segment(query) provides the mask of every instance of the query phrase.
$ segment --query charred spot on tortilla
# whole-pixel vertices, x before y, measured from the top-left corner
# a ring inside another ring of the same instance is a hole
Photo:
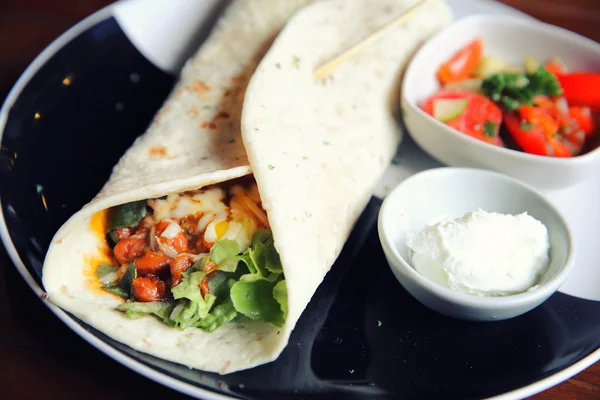
[[[112,261],[114,265],[103,262],[96,265],[95,275],[103,290],[126,299],[115,308],[131,318],[153,317],[174,328],[183,329],[191,327],[211,332],[234,320],[250,319],[263,321],[281,327],[287,314],[287,292],[283,271],[254,177],[250,175],[227,182],[180,193],[170,194],[164,197],[127,203],[108,209],[105,226],[107,245],[105,258]]]
[[[209,86],[205,84],[204,80],[197,80],[191,85],[189,85],[185,87],[186,90],[194,92],[198,94],[203,94],[211,91],[212,90]]]
[[[231,78],[231,83],[234,84],[238,84],[246,80],[247,78],[247,74],[244,72],[241,73]]]
[[[207,129],[212,130],[217,129],[217,125],[214,122],[210,121],[204,121],[203,123],[202,121],[201,128],[203,129]]]
[[[213,120],[215,121],[219,119],[228,119],[230,118],[230,114],[229,113],[224,111],[220,111],[214,118]]]
[[[169,155],[168,150],[165,146],[161,145],[155,145],[157,146],[153,146],[148,149],[148,155],[150,159],[156,159],[167,158]]]

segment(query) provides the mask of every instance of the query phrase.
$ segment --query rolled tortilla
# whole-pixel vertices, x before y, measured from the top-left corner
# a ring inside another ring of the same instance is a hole
[[[411,6],[415,1],[382,0],[370,1],[329,0],[309,5],[295,15],[278,37],[247,84],[273,36],[293,13],[311,1],[307,0],[238,0],[230,6],[207,41],[183,70],[180,81],[146,133],[140,137],[117,164],[108,183],[94,199],[65,223],[54,237],[44,263],[43,283],[51,301],[109,336],[137,350],[194,368],[226,374],[272,361],[283,351],[297,320],[337,256],[401,138],[393,112],[401,71],[418,44],[450,21],[449,8],[440,0],[431,0],[422,12],[335,70],[330,77],[318,82],[312,78],[312,69],[369,34]],[[194,327],[178,331],[151,317],[132,319],[113,309],[122,301],[100,289],[92,272],[107,251],[99,212],[116,205],[198,188],[244,176],[253,170],[283,266],[288,289],[288,316],[281,329],[266,323],[246,320],[232,322],[208,334]]]

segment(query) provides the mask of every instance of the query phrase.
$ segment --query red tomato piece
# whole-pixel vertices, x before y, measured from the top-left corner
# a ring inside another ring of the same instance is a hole
[[[455,119],[446,122],[447,125],[476,139],[495,145],[504,147],[504,143],[498,135],[498,129],[502,121],[502,110],[493,102],[484,96],[475,93],[467,92],[459,92],[441,91],[426,100],[423,106],[423,110],[427,113],[433,116],[433,104],[435,100],[442,99],[470,99],[465,111]],[[485,132],[486,123],[494,125],[494,134],[490,135]]]
[[[524,152],[537,155],[561,157],[571,157],[572,153],[568,146],[561,140],[561,136],[558,134],[560,126],[550,115],[546,109],[530,106],[521,106],[519,110],[520,118],[514,113],[508,113],[504,115],[504,123],[509,133],[515,142]]]
[[[575,72],[558,75],[557,77],[564,92],[564,95],[570,105],[575,106],[589,107],[595,111],[600,111],[600,73]]]
[[[588,107],[581,107],[573,106],[569,108],[569,116],[577,121],[578,124],[585,134],[586,138],[587,137],[593,136],[595,127],[590,108]]]
[[[566,72],[564,68],[563,64],[556,60],[552,60],[548,62],[547,62],[544,67],[550,72],[556,76],[560,75]]]
[[[481,59],[483,50],[483,43],[481,39],[477,38],[469,43],[463,48],[451,57],[448,61],[441,65],[437,72],[437,77],[441,84],[445,84],[463,80],[469,77]]]
[[[519,117],[514,113],[506,113],[504,116],[504,123],[510,135],[521,150],[527,153],[546,156],[549,153],[546,144],[545,135],[542,126],[531,126],[529,130],[522,129],[522,123]]]
[[[549,137],[556,134],[560,126],[558,122],[553,118],[547,110],[542,108],[538,107],[524,105],[520,106],[519,110],[521,118],[532,124],[536,126],[541,126],[545,134]]]
[[[552,99],[548,96],[544,95],[537,95],[533,100],[533,105],[544,108],[548,108],[549,109],[554,108],[554,103]]]

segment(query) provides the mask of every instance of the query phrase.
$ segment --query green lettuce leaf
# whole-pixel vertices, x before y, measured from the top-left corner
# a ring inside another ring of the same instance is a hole
[[[265,266],[267,270],[273,273],[282,273],[283,270],[279,255],[274,246],[272,238],[270,242],[266,247],[265,252],[266,258],[266,262]]]
[[[102,286],[102,289],[127,299],[131,297],[132,284],[133,280],[137,277],[137,270],[134,263],[131,263],[125,273],[117,283],[112,283]]]
[[[250,248],[243,253],[243,254],[239,256],[240,261],[242,261],[247,267],[250,274],[255,274],[258,272],[256,266],[254,262],[250,256]]]
[[[184,299],[179,301],[171,313],[170,318],[174,323],[182,329],[192,326],[202,319],[208,316],[209,311],[217,298],[211,294],[207,294],[204,299],[204,303],[200,303]]]
[[[287,316],[288,303],[287,298],[287,286],[285,280],[281,280],[276,283],[273,289],[273,296],[275,300],[279,303],[282,314],[283,323]]]
[[[269,240],[272,239],[272,234],[269,230],[265,229],[258,229],[255,233],[252,239],[252,246],[254,246],[258,243],[265,243]]]
[[[172,293],[175,300],[185,298],[195,302],[202,302],[204,301],[201,294],[199,285],[206,274],[202,271],[193,271],[191,268],[182,274],[182,279],[179,284],[172,288]]]
[[[250,274],[257,274],[263,277],[268,277],[270,273],[281,274],[283,271],[279,256],[275,248],[272,234],[269,230],[263,229],[259,229],[255,234],[252,240],[252,245],[239,257],[248,267]]]
[[[275,283],[261,277],[256,276],[252,277],[245,275],[246,279],[241,279],[231,287],[230,294],[233,305],[238,312],[253,320],[262,320],[271,323],[276,326],[282,326],[284,321],[284,317],[282,309],[279,302],[274,297],[274,289]]]
[[[140,318],[147,315],[154,315],[170,326],[176,326],[176,323],[170,319],[170,315],[175,306],[175,302],[171,301],[165,302],[125,302],[116,307],[117,310],[124,312],[131,318],[134,319]]]
[[[250,259],[257,274],[264,277],[267,273],[265,266],[266,264],[266,254],[265,243],[257,241],[252,247],[247,250]]]
[[[209,293],[214,295],[219,299],[228,298],[231,287],[236,280],[232,278],[233,275],[234,274],[218,270],[209,276],[208,283]]]
[[[135,226],[144,218],[147,212],[145,200],[138,201],[129,203],[114,207],[109,210],[108,232],[113,230]]]
[[[221,326],[233,320],[238,314],[232,303],[231,299],[227,299],[226,301],[214,307],[211,311],[208,316],[202,319],[193,325],[205,331],[210,332],[215,330]]]
[[[230,272],[235,272],[239,261],[240,246],[236,241],[227,239],[217,240],[211,249],[209,257],[211,261],[212,261],[218,265],[220,270]]]
[[[120,286],[119,285],[114,283],[109,283],[111,284],[104,285],[103,284],[102,289],[106,291],[121,297],[125,299],[129,299],[130,295],[130,292],[124,289]]]
[[[171,318],[181,324],[186,326],[198,320],[207,316],[216,299],[215,295],[207,294],[203,299],[199,285],[206,274],[201,271],[192,271],[191,269],[183,273],[182,279],[179,284],[172,288],[172,292],[174,300],[185,299],[189,300],[191,304],[184,302],[179,302],[173,311]]]
[[[118,267],[110,265],[105,263],[101,263],[96,270],[96,275],[98,279],[100,279],[109,274],[112,273],[116,272],[118,269]]]

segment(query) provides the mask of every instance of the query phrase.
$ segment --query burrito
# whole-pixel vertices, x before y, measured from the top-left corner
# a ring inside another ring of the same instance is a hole
[[[337,257],[402,137],[394,112],[402,69],[419,44],[450,21],[450,10],[442,0],[432,0],[407,23],[391,31],[321,79],[314,79],[312,70],[385,25],[413,5],[415,1],[277,0],[234,0],[196,55],[187,63],[176,86],[146,132],[138,138],[115,167],[110,178],[98,195],[65,223],[53,238],[43,266],[43,283],[50,301],[116,340],[142,352],[194,368],[225,374],[273,361],[282,352],[299,317]]]

